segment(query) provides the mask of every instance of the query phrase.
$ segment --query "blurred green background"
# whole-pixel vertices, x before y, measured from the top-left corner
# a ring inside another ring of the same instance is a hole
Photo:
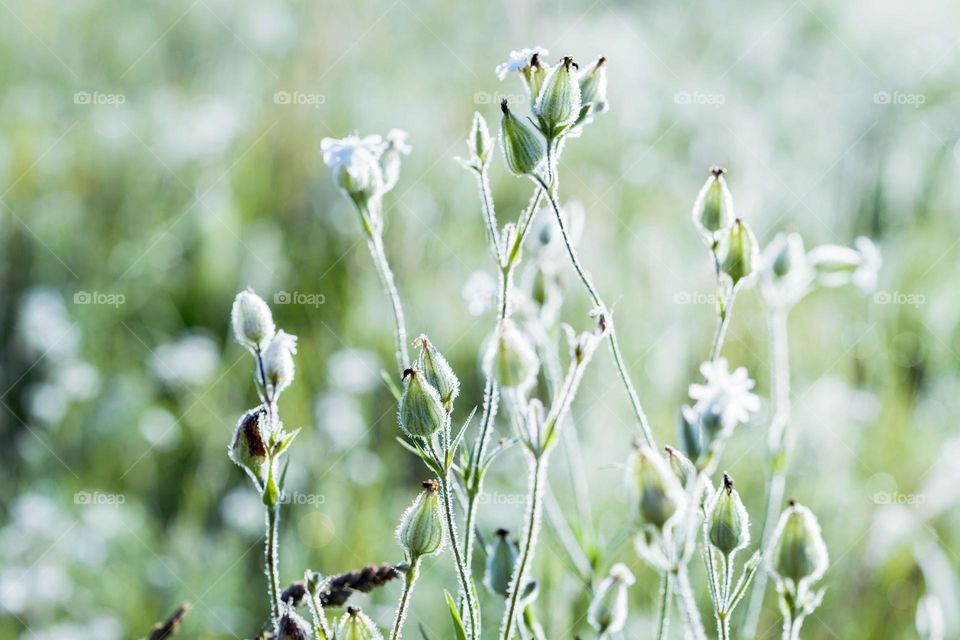
[[[231,339],[228,313],[234,293],[249,284],[272,303],[281,291],[304,303],[273,305],[278,325],[300,337],[297,380],[280,403],[286,425],[305,429],[291,453],[289,488],[317,499],[284,508],[281,570],[286,583],[310,566],[328,574],[402,557],[392,533],[425,470],[397,444],[394,401],[377,374],[392,363],[392,324],[353,213],[334,188],[318,153],[321,137],[406,129],[414,149],[386,203],[386,242],[413,335],[428,331],[465,383],[458,412],[482,400],[477,356],[495,316],[476,299],[490,265],[473,178],[456,164],[475,109],[496,123],[498,98],[525,99],[517,77],[498,83],[493,70],[511,49],[536,45],[583,59],[608,56],[611,111],[566,147],[562,198],[582,202],[587,215],[580,251],[617,315],[622,346],[660,441],[672,441],[676,410],[710,344],[713,313],[711,266],[688,215],[710,164],[725,165],[739,211],[764,243],[781,230],[798,230],[811,245],[870,235],[885,254],[877,294],[866,297],[849,288],[816,292],[791,315],[796,445],[787,491],[819,514],[832,556],[826,601],[804,628],[808,638],[910,638],[918,597],[935,593],[945,608],[948,638],[960,631],[957,609],[960,359],[957,73],[959,5],[943,0],[913,4],[815,0],[778,3],[696,1],[344,2],[1,0],[0,5],[0,584],[0,636],[7,638],[137,638],[183,599],[193,602],[185,638],[251,638],[268,612],[262,570],[262,513],[245,477],[224,455],[235,420],[255,402],[249,358]],[[605,348],[591,367],[574,410],[600,543],[607,545],[627,520],[619,467],[635,427]],[[534,568],[543,585],[539,606],[552,639],[586,633],[584,592],[549,526]],[[725,355],[750,369],[762,397],[769,394],[766,331],[756,290],[739,299]],[[765,445],[764,414],[737,432],[725,459],[760,530]],[[519,529],[526,472],[521,454],[513,450],[495,463],[481,527]],[[655,611],[656,576],[624,544],[602,558],[601,573],[617,558],[635,570],[628,638],[645,637]],[[445,638],[441,588],[456,589],[447,556],[427,561],[412,615]],[[529,196],[530,185],[507,175],[498,155],[492,175],[501,223],[512,219]],[[390,622],[399,584],[357,601],[384,627]],[[553,493],[564,512],[574,509],[568,462],[561,453],[552,468]],[[587,303],[570,272],[565,319],[582,327]],[[779,638],[774,599],[769,597],[761,637]],[[502,605],[486,599],[486,631],[493,632]]]

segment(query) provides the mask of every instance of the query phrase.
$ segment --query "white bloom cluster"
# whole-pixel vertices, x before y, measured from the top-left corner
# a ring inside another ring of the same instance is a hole
[[[726,358],[721,358],[712,362],[704,362],[699,369],[705,380],[706,384],[690,384],[689,395],[696,403],[694,408],[704,421],[717,420],[723,431],[728,432],[739,424],[749,421],[751,414],[760,409],[760,398],[750,391],[755,385],[755,381],[750,378],[746,368],[741,366],[730,372]]]

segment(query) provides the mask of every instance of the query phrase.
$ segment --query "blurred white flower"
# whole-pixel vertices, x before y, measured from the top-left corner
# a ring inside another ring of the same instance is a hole
[[[700,366],[700,370],[707,384],[690,384],[689,389],[689,396],[696,401],[695,409],[703,416],[713,416],[720,419],[722,427],[726,430],[733,429],[737,424],[748,422],[752,413],[760,409],[760,398],[750,391],[755,385],[755,381],[750,378],[745,367],[739,367],[730,373],[726,358],[720,358],[714,362],[705,362]]]
[[[474,316],[480,316],[493,306],[496,298],[498,285],[493,277],[487,272],[480,269],[470,274],[462,289],[461,294],[468,307],[469,313]]]
[[[382,363],[376,354],[370,351],[355,349],[341,349],[327,358],[327,373],[330,384],[346,392],[359,394],[369,392],[379,384],[379,373],[382,368]]]
[[[80,332],[77,326],[72,322],[63,299],[59,293],[51,287],[42,286],[31,289],[24,297],[19,316],[18,328],[21,337],[30,352],[37,356],[41,355],[50,359],[57,359],[73,355],[79,346],[80,340]]]
[[[809,263],[816,272],[820,284],[829,287],[838,287],[851,283],[867,293],[876,287],[878,273],[882,263],[880,252],[874,243],[863,235],[855,239],[855,248],[838,245],[822,245],[811,249],[807,255]]]
[[[852,284],[864,292],[871,292],[876,288],[879,271],[882,265],[882,258],[878,247],[868,238],[863,235],[855,239],[854,244],[861,257],[860,263],[851,277]]]
[[[383,180],[379,157],[385,147],[381,136],[376,134],[363,137],[352,135],[340,139],[325,137],[321,142],[321,152],[324,163],[333,170],[335,184],[349,194],[359,193],[370,190],[377,192],[381,188]]]
[[[323,433],[332,441],[332,447],[337,450],[342,450],[356,445],[368,428],[361,412],[359,403],[351,396],[339,391],[330,391],[316,397],[315,403],[315,411],[318,428]]]
[[[154,350],[150,364],[152,370],[164,383],[188,386],[202,385],[210,381],[220,365],[220,355],[216,343],[208,336],[196,333],[188,333],[175,342],[161,345]]]
[[[413,148],[408,144],[407,139],[408,136],[407,132],[400,129],[392,129],[386,136],[386,142],[388,147],[391,148],[404,155],[409,155]]]
[[[533,55],[537,54],[542,57],[547,56],[549,51],[541,47],[532,47],[519,50],[514,50],[510,52],[508,60],[500,64],[496,68],[496,72],[498,79],[503,80],[509,73],[514,72],[521,71],[527,67]]]
[[[138,425],[140,433],[149,444],[162,450],[171,448],[178,442],[180,435],[180,427],[176,418],[172,413],[161,407],[151,407],[146,410],[141,417]]]

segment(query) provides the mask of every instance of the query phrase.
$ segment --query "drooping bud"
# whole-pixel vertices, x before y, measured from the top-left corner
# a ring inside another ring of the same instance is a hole
[[[829,565],[829,558],[818,521],[814,514],[806,507],[791,501],[789,507],[781,515],[774,538],[774,549],[771,559],[771,570],[779,579],[791,581],[793,589],[798,589],[801,582],[812,583],[822,577]]]
[[[758,262],[758,245],[751,228],[744,222],[737,218],[732,226],[722,244],[721,270],[730,278],[735,287],[743,280],[753,274]]]
[[[384,147],[383,139],[378,135],[372,135],[361,138],[352,134],[342,139],[324,138],[321,142],[321,152],[324,162],[332,169],[334,182],[341,190],[355,201],[365,205],[382,194],[384,179],[379,159]]]
[[[577,66],[572,57],[567,56],[563,58],[562,62],[554,68],[544,82],[540,90],[533,108],[533,113],[540,119],[541,127],[549,138],[559,128],[574,122],[580,114],[581,102],[580,86],[575,75]]]
[[[283,605],[282,614],[278,623],[278,640],[311,640],[312,636],[312,628],[301,616],[296,613],[293,607],[288,607]]]
[[[443,542],[443,522],[439,500],[438,483],[434,480],[428,480],[422,483],[423,490],[408,509],[403,513],[397,532],[398,539],[409,555],[412,560],[427,555],[431,555],[439,551]]]
[[[608,110],[607,96],[606,57],[600,57],[597,61],[580,74],[579,83],[582,105],[592,105],[591,113],[595,114],[602,113]]]
[[[424,334],[414,341],[421,351],[418,359],[417,366],[427,380],[437,391],[444,406],[449,412],[452,408],[452,404],[458,395],[460,384],[450,365],[441,353],[429,340]]]
[[[412,149],[406,140],[407,132],[397,129],[393,129],[386,135],[386,145],[379,158],[383,179],[383,193],[388,192],[394,188],[398,182],[402,156],[409,155]]]
[[[403,378],[404,386],[398,409],[398,420],[401,427],[409,436],[425,438],[430,436],[443,426],[447,413],[438,392],[426,378],[422,372],[414,368],[405,370]]]
[[[251,349],[264,349],[275,334],[275,327],[271,311],[263,299],[249,288],[237,294],[232,307],[231,316],[232,326],[237,342]]]
[[[695,201],[692,212],[693,221],[710,246],[718,240],[719,233],[728,228],[734,217],[734,208],[732,196],[727,186],[724,176],[725,170],[719,167],[711,168],[711,174],[701,189]]]
[[[498,529],[491,548],[486,560],[483,581],[487,589],[493,594],[506,598],[509,594],[509,589],[518,554],[517,546],[510,537],[508,531],[504,529]]]
[[[624,564],[618,563],[611,568],[610,573],[598,586],[588,610],[588,622],[603,638],[607,634],[615,634],[621,631],[626,623],[628,612],[628,598],[627,589],[636,582],[634,576]]]
[[[681,409],[678,415],[678,438],[683,450],[691,460],[698,461],[705,452],[707,447],[704,441],[704,436],[699,413],[695,409],[685,404]]]
[[[336,631],[336,640],[382,640],[382,635],[371,619],[367,616],[358,608],[352,607],[348,607],[345,615],[342,616]]]
[[[802,237],[796,233],[778,234],[770,246],[771,252],[769,256],[769,268],[772,276],[777,279],[783,279],[804,263],[804,247]]]
[[[628,462],[627,469],[628,488],[632,491],[635,514],[642,523],[651,526],[656,530],[662,532],[666,524],[680,509],[685,501],[685,496],[679,481],[662,457],[643,443],[638,443]]]
[[[503,100],[501,104],[502,115],[501,122],[501,144],[508,169],[514,174],[518,176],[533,174],[541,165],[545,158],[546,151],[541,137],[528,126],[516,117],[509,109],[507,101]]]
[[[297,337],[279,330],[264,352],[263,359],[263,372],[267,385],[273,390],[274,396],[278,395],[292,383],[295,373],[295,367],[293,356],[297,351]]]
[[[479,169],[488,167],[492,156],[490,134],[486,121],[479,112],[475,112],[470,134],[467,140],[467,145],[470,152],[470,161],[474,167]]]
[[[747,546],[750,540],[748,515],[732,480],[728,474],[724,473],[722,486],[718,488],[708,508],[708,536],[710,543],[722,553],[727,556],[734,552]]]
[[[506,388],[517,388],[521,390],[529,389],[534,383],[539,369],[539,360],[534,349],[526,338],[513,321],[508,319],[499,323],[495,337],[496,343],[492,352],[492,361],[487,364],[493,367],[493,373],[499,385]]]
[[[240,467],[247,471],[258,487],[263,486],[265,469],[268,458],[268,454],[266,446],[267,412],[263,406],[259,406],[243,414],[238,423],[228,453],[231,460]]]

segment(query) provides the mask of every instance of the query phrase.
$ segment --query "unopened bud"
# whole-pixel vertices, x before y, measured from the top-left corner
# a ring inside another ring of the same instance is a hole
[[[529,63],[522,71],[524,78],[532,100],[536,100],[540,93],[542,87],[547,76],[547,71],[540,58],[541,55],[548,55],[546,50],[539,49],[531,55]]]
[[[263,356],[263,372],[267,385],[272,388],[275,396],[279,394],[292,383],[295,373],[295,367],[293,356],[297,351],[297,337],[280,330],[276,334],[266,349]]]
[[[533,112],[539,119],[542,127],[549,137],[559,128],[573,123],[580,114],[581,102],[581,95],[580,86],[575,76],[574,72],[577,66],[572,57],[564,57],[562,62],[553,69],[543,84],[533,108]]]
[[[791,501],[790,505],[781,515],[774,538],[774,550],[771,560],[771,569],[778,578],[791,581],[794,589],[798,589],[802,581],[813,582],[822,577],[829,564],[828,554],[817,518],[807,507]]]
[[[615,634],[621,631],[626,623],[628,612],[628,598],[627,589],[636,582],[634,576],[624,564],[618,563],[611,568],[610,573],[598,586],[593,599],[589,607],[587,616],[589,624],[594,627],[601,636],[608,634]]]
[[[758,262],[758,247],[757,242],[749,226],[737,218],[727,234],[722,246],[721,270],[730,277],[734,286],[746,278],[752,275]]]
[[[489,129],[485,120],[479,112],[475,112],[470,133],[467,141],[468,148],[470,152],[470,161],[478,168],[484,168],[488,166],[491,158],[491,143]]]
[[[336,640],[382,640],[382,635],[371,619],[367,616],[358,608],[352,607],[348,607],[346,613],[341,617],[340,622],[336,631]]]
[[[628,470],[628,486],[633,491],[634,507],[637,516],[642,523],[649,525],[662,533],[666,524],[682,506],[685,500],[684,492],[677,478],[661,456],[644,444],[638,443],[637,450],[633,452],[627,466]]]
[[[592,105],[592,114],[602,113],[608,110],[607,96],[606,57],[601,57],[579,76],[579,83],[582,105]]]
[[[398,539],[412,559],[427,555],[431,555],[439,551],[443,542],[443,522],[439,499],[438,486],[436,480],[429,480],[422,483],[424,489],[403,514],[397,532]]]
[[[271,312],[265,301],[250,289],[246,289],[237,295],[232,306],[231,319],[236,341],[242,345],[252,349],[262,349],[274,337],[275,327]]]
[[[695,224],[710,244],[716,242],[718,233],[728,228],[734,217],[734,208],[732,196],[727,186],[724,176],[725,170],[718,167],[711,168],[711,174],[699,192],[692,211],[693,220]]]
[[[502,100],[501,105],[502,114],[501,123],[501,144],[508,169],[514,174],[519,176],[534,174],[543,162],[545,157],[545,148],[541,137],[528,126],[520,120],[510,111],[506,100]]]
[[[684,454],[669,446],[664,447],[670,467],[682,485],[686,487],[691,480],[696,476],[697,472],[696,467]]]
[[[698,461],[705,452],[706,448],[700,414],[692,407],[685,405],[681,409],[678,415],[678,438],[683,450],[691,460]]]
[[[284,605],[282,615],[279,620],[278,625],[278,640],[311,640],[312,636],[312,630],[309,624],[290,607]]]
[[[539,370],[539,360],[534,349],[519,329],[510,319],[500,322],[495,338],[496,342],[492,356],[492,362],[488,366],[493,366],[493,373],[499,385],[506,388],[517,388],[525,390],[532,386],[536,380],[536,376]]]
[[[518,555],[517,546],[506,529],[497,529],[496,536],[486,560],[483,581],[485,586],[492,594],[507,597]]]
[[[708,509],[708,535],[710,543],[726,556],[748,545],[750,540],[748,515],[732,480],[728,474],[724,473],[722,486],[717,491]]]
[[[426,438],[430,436],[443,426],[447,413],[438,392],[426,378],[423,373],[412,367],[404,372],[404,387],[398,407],[398,420],[401,427],[410,437],[419,437]]]
[[[264,482],[264,468],[268,458],[268,454],[266,446],[267,413],[263,406],[259,406],[245,413],[238,422],[228,453],[231,460],[247,472],[259,487]]]
[[[415,342],[421,349],[417,364],[417,368],[421,371],[425,378],[437,391],[444,406],[448,411],[452,408],[452,404],[458,395],[460,384],[450,365],[441,353],[429,340],[425,335],[421,335]]]
[[[406,142],[407,132],[397,129],[393,129],[386,135],[386,145],[379,158],[383,179],[383,192],[385,193],[393,189],[398,182],[402,156],[411,154],[411,146]]]

